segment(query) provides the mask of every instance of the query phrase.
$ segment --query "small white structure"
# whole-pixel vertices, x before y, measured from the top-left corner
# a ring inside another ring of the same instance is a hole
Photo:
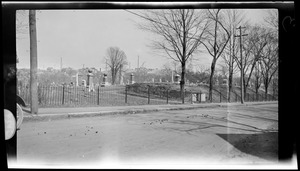
[[[79,77],[83,76],[77,72],[76,75],[73,75],[72,78],[75,78],[75,84],[78,88],[79,84]]]
[[[197,94],[192,94],[192,102],[198,101],[197,100]]]
[[[178,74],[177,73],[174,77],[174,81],[177,85],[178,84],[180,83],[180,75]]]
[[[205,93],[201,93],[200,96],[200,100],[201,102],[205,102],[206,100],[206,94]]]

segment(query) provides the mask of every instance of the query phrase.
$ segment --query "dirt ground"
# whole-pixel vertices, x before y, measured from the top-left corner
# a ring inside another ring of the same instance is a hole
[[[22,124],[21,129],[17,133],[17,163],[21,166],[41,166],[74,168],[81,167],[96,167],[104,168],[112,165],[118,168],[130,168],[134,166],[145,168],[142,166],[153,165],[160,166],[171,165],[176,168],[176,165],[196,166],[200,165],[213,164],[217,165],[224,164],[228,165],[235,164],[243,165],[246,164],[270,164],[278,162],[278,104],[267,104],[269,105],[245,106],[233,106],[214,108],[204,108],[189,110],[168,111],[138,114],[114,115],[96,117],[76,118],[51,121],[33,122],[26,122]]]

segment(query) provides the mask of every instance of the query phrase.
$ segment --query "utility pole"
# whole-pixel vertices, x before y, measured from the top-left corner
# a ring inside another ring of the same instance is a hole
[[[29,10],[29,23],[30,47],[30,93],[31,109],[31,113],[33,114],[37,114],[38,112],[38,95],[37,68],[37,43],[36,24],[36,11],[34,10]]]
[[[241,28],[242,29],[246,28],[247,27],[243,27],[239,26],[241,27],[236,28],[240,30],[239,32],[241,33],[239,35],[235,35],[235,37],[239,37],[240,39],[240,56],[241,58],[240,62],[241,78],[240,84],[241,86],[241,103],[244,104],[244,94],[243,79],[244,81],[243,74],[243,65],[242,50],[242,36],[246,36],[249,34],[242,34]]]
[[[139,55],[138,57],[138,61],[137,72],[136,76],[137,74],[136,81],[139,82],[140,82],[140,75],[139,62]]]

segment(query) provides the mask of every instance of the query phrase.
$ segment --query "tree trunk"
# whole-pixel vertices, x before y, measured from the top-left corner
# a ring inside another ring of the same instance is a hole
[[[110,70],[112,71],[112,85],[116,84],[115,83],[116,77],[115,69]]]
[[[275,80],[273,78],[273,84],[272,82],[273,86],[272,90],[273,88],[273,96],[275,99],[277,88],[277,84]]]
[[[123,65],[121,65],[119,71],[118,70],[119,74],[119,84],[122,85],[123,83],[123,75],[122,71],[123,69]]]
[[[211,65],[211,71],[210,78],[209,82],[210,80],[209,91],[209,99],[211,103],[212,101],[212,97],[213,83],[214,83],[213,78],[214,73],[215,69],[216,60],[214,58]]]
[[[247,94],[247,87],[248,87],[248,85],[246,85],[245,79],[244,80],[243,82],[244,89],[243,89],[244,90],[244,99],[246,99],[246,94]],[[245,77],[244,77],[245,78]]]
[[[228,102],[232,101],[231,100],[232,83],[233,75],[233,74],[230,70],[228,82],[228,92],[229,90],[228,97]]]
[[[266,80],[265,85],[265,98],[267,101],[268,89],[268,84],[269,84]]]
[[[37,75],[37,43],[36,24],[36,14],[35,10],[30,10],[29,13],[29,20],[30,26],[29,24],[30,30],[30,83],[31,111],[32,114],[37,114],[38,112],[38,94]]]
[[[258,100],[258,91],[259,89],[258,80],[255,84],[255,90],[256,96],[256,100]]]
[[[181,76],[180,87],[180,91],[183,105],[184,103],[185,93],[184,88],[185,90],[185,71],[186,73],[185,69],[186,70],[185,66],[185,62],[182,62],[182,69]]]
[[[186,61],[187,60],[186,57],[187,57],[186,54],[186,45],[187,47],[186,40],[186,23],[185,12],[183,9],[183,13],[181,17],[182,17],[182,22],[183,20],[182,24],[183,30],[182,28],[183,34],[183,38],[182,42],[183,40],[182,47],[182,53],[183,55],[181,60],[182,60],[182,66],[181,79],[180,84],[181,92],[182,102],[184,105],[185,91],[184,92],[185,84],[185,74],[186,70],[185,72],[186,67],[185,69]]]

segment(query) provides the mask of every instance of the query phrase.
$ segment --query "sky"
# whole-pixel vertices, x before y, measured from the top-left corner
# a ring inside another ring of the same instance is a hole
[[[128,67],[132,68],[136,68],[138,64],[138,56],[139,58],[139,65],[149,68],[162,68],[164,65],[172,60],[158,55],[148,46],[151,44],[150,39],[156,38],[151,34],[142,30],[137,27],[136,23],[144,22],[143,19],[124,10],[109,10],[38,10],[36,14],[37,22],[38,58],[38,69],[45,69],[48,67],[59,69],[62,61],[62,67],[70,67],[76,69],[84,67],[93,67],[99,69],[105,70],[105,62],[103,59],[108,48],[117,46],[124,51],[130,64]],[[29,34],[23,34],[17,38],[17,54],[19,61],[17,68],[30,68],[29,38]],[[265,10],[259,9],[253,9],[249,10],[245,10],[246,16],[253,24],[258,23],[262,23],[264,18],[267,14]],[[195,65],[204,65],[209,66],[212,58],[205,52],[198,56]]]

